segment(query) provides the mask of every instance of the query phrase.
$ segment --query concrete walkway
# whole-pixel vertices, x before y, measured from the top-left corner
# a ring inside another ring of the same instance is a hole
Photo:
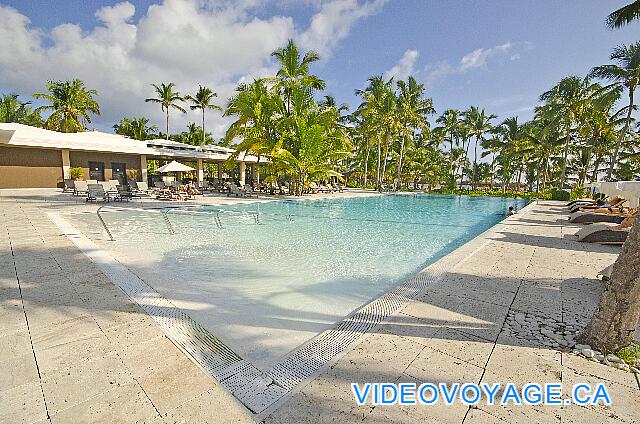
[[[595,277],[596,272],[616,260],[617,248],[579,244],[566,236],[577,229],[568,225],[558,204],[543,202],[504,222],[464,260],[449,270],[446,276],[319,376],[302,388],[266,419],[266,423],[435,422],[471,423],[514,422],[639,422],[640,392],[634,375],[546,346],[531,332],[520,334],[507,324],[517,315],[540,320],[552,318],[580,330],[587,323],[603,286]],[[252,423],[252,416],[213,380],[209,378],[164,336],[156,323],[123,295],[84,255],[80,253],[46,216],[46,212],[75,206],[63,197],[23,192],[19,194],[0,192],[0,422]],[[611,407],[462,407],[356,407],[350,388],[350,382],[405,382],[562,382],[567,390],[576,382],[605,382],[614,403]]]
[[[443,279],[420,298],[408,305],[352,351],[303,389],[265,421],[270,424],[285,423],[562,423],[640,422],[640,388],[633,374],[588,361],[573,354],[547,347],[533,335],[518,337],[505,325],[509,316],[524,314],[543,320],[549,318],[574,326],[578,331],[586,325],[595,308],[604,285],[595,278],[597,272],[614,261],[620,249],[575,242],[571,236],[579,228],[569,225],[559,202],[542,202],[499,224],[481,247],[447,273]],[[351,382],[368,382],[461,383],[562,383],[567,395],[575,383],[605,383],[613,400],[613,406],[525,407],[481,406],[471,409],[463,405],[427,407],[357,407],[350,386]]]

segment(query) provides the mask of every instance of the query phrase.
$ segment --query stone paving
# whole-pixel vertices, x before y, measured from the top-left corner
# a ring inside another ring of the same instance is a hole
[[[473,254],[448,271],[445,277],[375,330],[355,348],[289,398],[264,421],[268,423],[396,423],[429,422],[482,423],[507,422],[640,422],[640,390],[634,374],[589,361],[572,353],[542,329],[579,331],[588,321],[603,287],[595,273],[615,260],[618,248],[580,244],[569,237],[578,229],[568,224],[558,203],[542,202],[503,222]],[[0,422],[252,423],[255,419],[223,389],[198,368],[166,338],[155,322],[120,292],[47,218],[46,211],[77,207],[68,197],[23,191],[0,193]],[[567,392],[575,382],[606,383],[613,401],[613,406],[525,407],[467,407],[463,405],[426,407],[357,407],[350,388],[350,382],[507,382],[522,384],[530,382],[562,382]]]
[[[640,422],[640,388],[634,374],[589,361],[572,353],[547,334],[547,328],[580,330],[586,325],[596,305],[603,286],[595,274],[615,260],[619,248],[578,243],[571,236],[580,227],[569,225],[559,203],[542,202],[500,224],[482,247],[451,270],[421,297],[408,305],[348,354],[291,398],[288,402],[266,419],[266,423],[477,423]],[[453,406],[358,407],[350,388],[350,382],[389,382],[440,383],[467,382],[482,383],[513,382],[520,385],[532,382],[545,383],[562,383],[567,396],[575,382],[606,383],[613,401],[613,406],[523,407],[480,406],[471,409],[459,403]]]

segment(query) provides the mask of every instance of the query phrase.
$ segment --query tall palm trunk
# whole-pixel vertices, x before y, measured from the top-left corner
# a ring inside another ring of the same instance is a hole
[[[386,131],[385,140],[385,146],[384,159],[382,171],[382,180],[384,180],[386,173],[388,151],[390,135],[389,131]],[[382,186],[379,187],[382,188]]]
[[[479,137],[476,137],[474,148],[474,163],[473,170],[472,185],[475,190],[476,187],[476,182],[477,162],[477,151],[479,139]]]
[[[452,133],[449,142],[450,140],[450,147],[449,156],[450,162],[449,166],[450,170],[449,171],[452,178],[455,178],[455,170],[453,156],[453,135]]]
[[[636,219],[624,244],[621,252],[613,266],[611,277],[607,284],[600,298],[598,306],[590,322],[580,337],[580,339],[596,349],[606,352],[614,352],[629,345],[640,322],[640,220]]]
[[[370,151],[370,146],[367,140],[366,154],[364,168],[364,187],[366,190],[368,178],[368,166]]]
[[[166,108],[166,140],[169,140],[169,110],[170,109]]]
[[[381,168],[381,142],[380,137],[378,134],[377,141],[377,170],[376,168],[377,175],[376,186],[376,190],[381,191],[380,166]]]
[[[492,154],[492,158],[490,170],[490,188],[493,189],[494,183],[494,172],[496,155],[494,151]]]
[[[567,161],[568,155],[569,146],[571,141],[571,138],[568,131],[567,133],[567,140],[566,140],[563,152],[563,162],[561,175],[560,180],[560,189],[563,189],[565,184],[566,174]]]
[[[202,112],[202,145],[206,144],[205,143],[205,111],[203,107]]]
[[[464,168],[467,162],[468,158],[468,151],[470,144],[470,140],[468,140],[466,146],[465,150],[465,154],[463,163],[461,167],[460,184],[460,190],[462,187],[465,174]],[[464,148],[465,141],[464,139],[463,142],[463,146]]]
[[[397,180],[396,190],[397,192],[400,188],[401,182],[401,175],[403,163],[403,157],[404,153],[405,141],[406,137],[402,137],[401,145],[400,154],[397,173]]]
[[[619,136],[617,140],[616,145],[611,161],[609,169],[607,175],[607,180],[611,180],[614,169],[617,162],[620,149],[623,141],[627,134],[630,125],[631,117],[634,101],[634,89],[630,87],[629,92],[629,107],[623,130]]]

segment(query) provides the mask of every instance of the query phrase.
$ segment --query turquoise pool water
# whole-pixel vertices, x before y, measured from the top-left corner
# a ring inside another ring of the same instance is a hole
[[[241,355],[260,366],[267,366],[359,307],[502,220],[509,206],[523,207],[526,202],[512,199],[455,196],[407,195],[378,196],[309,200],[258,202],[224,206],[191,207],[168,210],[165,214],[176,234],[172,236],[160,212],[134,210],[105,212],[103,216],[117,242],[100,241],[100,227],[95,215],[82,215],[77,225],[149,284],[224,341]]]

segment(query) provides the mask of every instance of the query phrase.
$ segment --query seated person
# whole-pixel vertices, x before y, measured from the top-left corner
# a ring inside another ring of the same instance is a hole
[[[186,185],[185,189],[186,193],[190,196],[196,195],[200,195],[201,193],[195,186],[191,181],[190,183]]]

